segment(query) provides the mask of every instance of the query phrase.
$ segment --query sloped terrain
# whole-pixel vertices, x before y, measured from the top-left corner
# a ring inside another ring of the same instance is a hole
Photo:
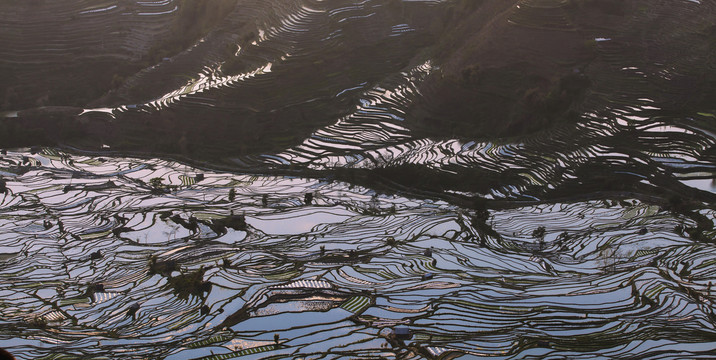
[[[668,158],[676,147],[699,164],[713,164],[713,144],[714,62],[714,4],[689,1],[571,1],[553,0],[495,1],[417,1],[373,0],[358,4],[348,2],[230,0],[203,4],[170,0],[155,2],[110,2],[100,4],[77,1],[60,4],[40,2],[4,3],[6,20],[1,67],[11,81],[4,83],[6,115],[0,133],[6,146],[58,145],[90,151],[106,148],[119,153],[152,153],[243,169],[284,167],[328,170],[361,167],[391,169],[406,164],[429,165],[423,169],[439,169],[438,163],[475,164],[458,150],[497,146],[526,146],[569,159],[597,144],[610,153]],[[692,143],[654,141],[648,129],[663,128],[674,133],[693,134]],[[495,164],[482,163],[477,168],[490,171],[506,161],[502,156]],[[584,159],[559,164],[575,170],[586,163]],[[416,159],[425,143],[434,154]],[[523,181],[505,172],[509,186]],[[453,150],[432,144],[455,141]],[[470,174],[476,166],[458,167]],[[534,169],[534,162],[519,165]],[[469,188],[467,178],[459,188]],[[482,185],[467,190],[486,190]],[[424,177],[440,176],[428,171]]]
[[[160,358],[185,359],[274,358],[596,358],[710,358],[714,352],[714,215],[716,200],[716,2],[692,0],[102,0],[10,0],[0,2],[0,278],[0,345],[21,358]]]
[[[675,213],[636,199],[576,201],[520,206],[477,212],[440,201],[382,194],[340,182],[202,171],[176,162],[154,159],[87,157],[42,148],[37,154],[9,151],[0,164],[6,180],[0,217],[0,345],[23,359],[79,358],[176,359],[281,358],[443,358],[487,356],[500,359],[545,358],[710,358],[715,350],[714,283],[716,269],[713,242],[691,236],[701,221],[713,222],[714,210],[701,210],[698,217]],[[400,328],[410,330],[409,339],[393,336]],[[703,235],[713,240],[712,228]]]

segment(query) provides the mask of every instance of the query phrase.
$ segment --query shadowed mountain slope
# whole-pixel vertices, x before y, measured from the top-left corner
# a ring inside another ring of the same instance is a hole
[[[161,154],[236,168],[338,170],[353,168],[382,170],[391,180],[406,183],[397,174],[412,174],[414,164],[428,188],[442,190],[448,182],[453,189],[514,194],[533,187],[543,194],[546,184],[571,181],[564,168],[577,173],[591,167],[606,169],[605,178],[623,172],[651,173],[679,152],[695,169],[671,168],[665,173],[711,171],[714,158],[715,51],[716,3],[691,1],[600,0],[422,1],[370,0],[364,2],[295,0],[286,1],[232,0],[197,2],[173,0],[155,1],[36,1],[3,1],[0,70],[8,80],[0,88],[6,117],[0,120],[0,138],[5,146],[56,145],[88,151],[110,150],[118,153]],[[628,188],[639,186],[639,178],[618,180]],[[544,153],[561,160],[550,163]],[[639,159],[614,161],[613,156]]]

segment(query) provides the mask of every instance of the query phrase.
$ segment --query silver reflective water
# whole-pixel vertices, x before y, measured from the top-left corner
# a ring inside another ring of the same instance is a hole
[[[493,357],[498,358],[711,358],[716,349],[714,338],[715,245],[692,241],[684,232],[695,221],[634,200],[575,201],[492,211],[487,223],[501,236],[490,236],[472,226],[473,211],[437,201],[376,194],[372,190],[330,181],[217,173],[158,159],[84,157],[44,148],[38,155],[20,149],[0,159],[0,174],[7,182],[0,215],[0,345],[21,358],[230,358],[234,357],[343,358]],[[671,66],[652,73],[640,64],[623,64],[622,54],[631,44],[608,32],[595,38],[595,50],[612,68],[609,87],[597,88],[580,120],[522,138],[503,140],[414,138],[404,116],[410,105],[424,96],[417,90],[428,76],[440,76],[442,70],[426,54],[390,50],[355,79],[333,79],[316,93],[275,93],[277,76],[308,68],[327,49],[352,45],[340,25],[355,21],[365,33],[399,42],[421,32],[403,21],[378,28],[364,20],[378,15],[387,1],[247,1],[225,21],[231,25],[260,18],[255,39],[241,48],[236,32],[218,33],[216,42],[200,40],[192,47],[127,79],[126,88],[164,80],[180,66],[193,76],[176,81],[171,91],[114,108],[87,109],[86,114],[128,115],[134,112],[217,108],[224,94],[266,93],[265,111],[321,98],[353,104],[298,145],[253,159],[262,166],[300,164],[319,170],[342,167],[379,168],[411,163],[451,173],[480,168],[487,177],[512,169],[520,174],[482,194],[489,198],[539,199],[543,192],[580,176],[573,171],[586,164],[648,166],[624,168],[648,185],[656,172],[670,173],[689,186],[712,191],[715,167],[707,153],[716,147],[716,135],[697,126],[709,113],[673,118],[660,117],[650,94],[633,91],[675,76],[675,67],[687,68],[699,59],[668,53]],[[76,1],[77,7],[44,8],[78,18],[72,26],[90,58],[100,49],[117,49],[108,56],[134,60],[152,40],[166,32],[177,1]],[[523,0],[508,19],[514,26],[569,31],[573,28],[562,0]],[[62,41],[59,33],[47,33],[49,47],[6,46],[5,58],[20,63],[43,60],[23,82],[39,83],[59,57],[74,55],[74,44]],[[651,11],[666,22],[707,16],[713,4],[682,0],[680,17]],[[118,27],[100,40],[84,31],[83,22]],[[225,70],[225,45],[249,70],[233,73]],[[50,23],[17,24],[7,31],[48,32]],[[408,326],[414,336],[403,343],[392,338],[391,330]],[[221,223],[244,215],[246,225],[234,229]],[[182,289],[178,278],[207,289]],[[447,1],[403,1],[440,6]],[[713,221],[713,210],[700,211]],[[656,32],[641,35],[656,38],[664,34]]]
[[[370,19],[390,13],[388,8],[398,2],[372,0],[360,1],[333,1],[297,0],[278,2],[245,0],[225,20],[228,30],[247,22],[256,23],[257,32],[242,48],[238,30],[212,33],[207,41],[201,39],[191,48],[134,75],[119,92],[138,86],[170,80],[177,85],[165,94],[112,108],[86,109],[85,114],[99,113],[108,116],[131,113],[156,112],[169,108],[179,111],[195,109],[230,111],[249,109],[249,113],[278,111],[290,104],[308,104],[318,101],[357,103],[340,111],[343,116],[328,120],[329,124],[318,128],[298,145],[273,153],[234,160],[241,165],[266,166],[298,164],[321,170],[345,167],[382,168],[406,164],[415,164],[454,173],[466,168],[483,170],[486,178],[511,169],[520,176],[482,195],[495,198],[538,197],[542,194],[531,194],[528,188],[552,189],[574,178],[576,170],[596,162],[609,166],[628,168],[627,172],[651,184],[650,174],[638,171],[645,164],[652,171],[672,173],[690,186],[711,191],[700,179],[711,178],[716,170],[710,152],[716,145],[716,136],[699,125],[713,117],[711,113],[698,113],[691,116],[663,116],[648,92],[662,88],[678,99],[679,85],[668,81],[680,72],[699,67],[700,59],[663,50],[663,66],[625,63],[625,55],[632,51],[627,35],[605,30],[604,36],[595,38],[594,51],[609,69],[595,87],[577,123],[559,125],[536,135],[523,138],[494,141],[483,139],[444,139],[440,141],[414,137],[404,116],[416,101],[431,99],[418,90],[429,76],[442,76],[442,72],[427,53],[413,47],[399,48],[399,44],[423,35],[427,31],[402,22],[391,26]],[[576,27],[568,13],[570,2],[563,0],[522,0],[510,11],[509,22],[515,26],[545,30],[573,31]],[[699,33],[701,20],[713,11],[713,5],[678,0],[675,9],[658,6],[648,10],[652,15],[638,21],[648,22],[653,17],[661,18],[664,29],[685,27]],[[161,15],[175,8],[175,0],[128,3],[85,4],[79,11],[81,16],[124,16],[131,20],[136,12]],[[345,48],[365,49],[382,41],[388,44],[371,53],[374,65],[346,67],[334,75],[316,67],[327,56],[346,56]],[[278,91],[276,84],[298,73],[316,75],[293,79],[315,90]],[[258,104],[227,104],[222,98],[245,99],[251,94],[267,94]],[[450,6],[450,1],[403,1],[426,6]],[[666,43],[659,31],[640,35],[657,44]],[[238,60],[246,70],[236,72],[226,71],[226,63]],[[356,41],[346,25],[349,21],[361,29],[361,41]],[[190,79],[177,82],[179,67],[182,74],[191,73]],[[227,46],[236,49],[228,58],[224,51]],[[354,79],[342,72],[358,71]]]
[[[215,359],[243,356],[328,358],[385,356],[391,358],[469,355],[502,358],[550,357],[589,358],[599,357],[706,358],[714,351],[714,245],[694,242],[674,228],[694,225],[693,221],[633,200],[561,203],[493,211],[487,223],[502,236],[489,236],[472,227],[472,212],[438,201],[379,195],[368,189],[330,181],[231,174],[199,170],[183,164],[154,159],[84,157],[44,148],[40,153],[10,152],[1,160],[8,189],[0,213],[0,345],[22,358],[52,358],[60,354],[71,357]],[[200,271],[209,289],[183,297],[172,286],[172,279]],[[247,226],[239,230],[211,228],[212,221],[232,216],[245,215]],[[400,344],[389,335],[396,326],[408,326],[414,337]],[[167,274],[150,266],[152,256],[158,264],[176,264]],[[713,221],[714,211],[702,212]],[[198,226],[186,226],[192,218]]]

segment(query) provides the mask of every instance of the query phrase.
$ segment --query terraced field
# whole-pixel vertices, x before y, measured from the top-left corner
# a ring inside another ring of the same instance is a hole
[[[693,220],[632,199],[558,203],[517,207],[489,212],[486,232],[475,212],[442,202],[378,194],[371,190],[333,181],[206,172],[178,163],[152,159],[77,157],[47,149],[37,154],[10,152],[2,159],[7,191],[2,197],[1,345],[23,358],[118,358],[225,359],[239,357],[370,357],[427,358],[465,355],[504,358],[547,357],[590,358],[594,357],[709,358],[714,351],[714,244],[691,240],[684,230],[696,226]],[[409,340],[396,339],[391,332],[404,326],[412,332]],[[709,209],[700,213],[712,221],[716,213]]]
[[[0,346],[21,359],[97,358],[166,359],[297,358],[575,358],[711,359],[716,351],[715,276],[716,158],[716,3],[707,1],[597,0],[224,0],[92,1],[8,0],[0,3],[0,339]]]

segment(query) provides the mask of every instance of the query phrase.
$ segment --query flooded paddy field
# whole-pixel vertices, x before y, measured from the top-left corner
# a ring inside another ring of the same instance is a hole
[[[0,346],[21,359],[427,359],[476,358],[513,359],[712,358],[716,350],[716,229],[716,2],[689,0],[69,0],[0,0]]]
[[[631,198],[535,204],[483,211],[462,208],[443,201],[388,195],[336,181],[289,177],[246,175],[201,170],[176,162],[154,159],[80,156],[45,148],[34,154],[26,150],[8,151],[1,161],[6,190],[2,196],[0,286],[0,345],[22,359],[57,358],[166,358],[170,359],[281,358],[421,358],[488,356],[494,358],[626,358],[708,358],[716,351],[714,303],[716,296],[716,244],[691,239],[686,230],[697,225],[692,219]],[[410,338],[395,338],[394,330],[409,329]],[[701,210],[703,217],[714,220],[714,210]]]

